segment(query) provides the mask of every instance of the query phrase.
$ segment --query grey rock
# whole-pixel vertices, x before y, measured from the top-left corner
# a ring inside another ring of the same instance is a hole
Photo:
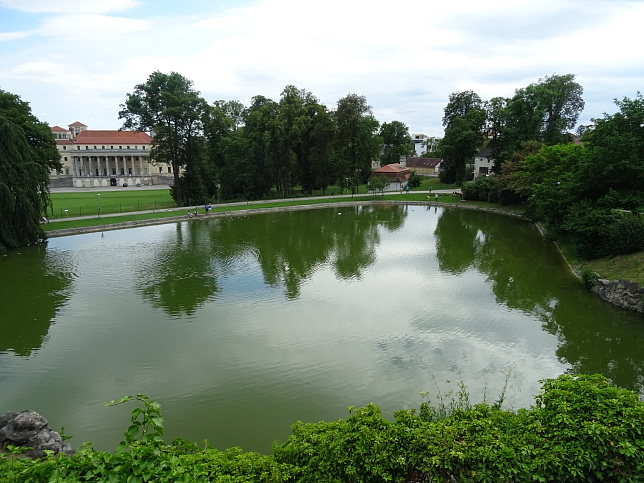
[[[71,456],[74,452],[70,445],[64,442],[58,433],[48,428],[43,428],[43,429],[30,438],[27,442],[26,446],[34,448],[23,453],[26,456],[32,458],[39,458],[45,456],[45,450],[49,450],[55,453],[63,453]]]
[[[32,448],[22,453],[23,456],[34,458],[39,458],[46,455],[45,450],[53,451],[55,454],[64,453],[62,454],[73,455],[74,451],[69,444],[65,443],[59,434],[48,427],[48,422],[42,415],[32,410],[26,410],[21,412],[10,411],[0,416],[0,448],[4,449],[10,446],[14,446],[19,447],[23,446]]]
[[[0,441],[10,440],[17,445],[21,445],[26,443],[30,437],[34,435],[48,424],[47,420],[37,412],[30,410],[26,410],[19,413],[7,422],[5,426],[0,429]]]

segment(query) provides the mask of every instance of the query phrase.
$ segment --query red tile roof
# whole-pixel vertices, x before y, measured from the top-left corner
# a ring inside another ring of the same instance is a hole
[[[441,162],[441,158],[414,157],[408,157],[406,161],[407,167],[412,168],[434,168]]]
[[[51,131],[56,132],[68,132],[69,130],[56,125],[57,126],[50,127]]]
[[[86,127],[88,126],[78,121],[75,122],[69,125],[69,127],[78,126]]]
[[[409,172],[409,168],[404,167],[397,163],[392,163],[394,164],[389,164],[382,167],[373,171],[374,174],[394,174]]]
[[[135,131],[92,130],[86,130],[79,133],[73,142],[77,144],[151,144],[153,138],[146,133]]]
[[[411,176],[411,172],[409,168],[401,166],[399,163],[392,163],[394,164],[389,164],[382,167],[373,171],[369,178],[370,179],[374,176],[381,175],[385,175],[390,182],[403,182],[407,180]]]

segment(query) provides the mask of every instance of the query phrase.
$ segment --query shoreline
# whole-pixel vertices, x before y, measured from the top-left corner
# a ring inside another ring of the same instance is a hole
[[[342,201],[338,202],[296,205],[280,207],[261,207],[227,211],[205,214],[189,217],[185,214],[169,217],[127,221],[102,225],[47,231],[45,239],[67,236],[173,223],[234,216],[250,215],[281,211],[307,210],[321,208],[354,206],[355,205],[378,205],[387,204],[425,206],[478,210],[522,219],[535,225],[543,238],[547,240],[543,227],[539,224],[521,214],[499,209],[468,205],[465,200],[458,203],[444,203],[433,201],[422,201],[388,200],[380,200]],[[588,289],[604,300],[619,307],[644,314],[644,288],[635,283],[625,279],[621,280],[612,280],[598,279],[596,285]],[[583,281],[579,268],[570,262],[556,242],[550,240],[555,246],[571,272],[578,279]]]

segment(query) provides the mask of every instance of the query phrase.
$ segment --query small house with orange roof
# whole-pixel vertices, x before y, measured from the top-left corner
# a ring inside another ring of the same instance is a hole
[[[368,183],[373,177],[381,175],[385,176],[389,182],[389,185],[385,191],[401,191],[407,186],[411,173],[410,169],[398,163],[393,163],[381,167],[372,171],[372,173],[368,179]]]

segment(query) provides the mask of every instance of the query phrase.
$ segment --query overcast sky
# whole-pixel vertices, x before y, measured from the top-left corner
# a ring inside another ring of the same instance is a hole
[[[144,83],[152,72],[178,72],[194,82],[194,86],[207,101],[238,100],[247,105],[255,94],[278,100],[285,86],[292,85],[311,92],[326,106],[334,109],[338,100],[351,92],[365,96],[379,122],[402,121],[412,132],[442,137],[442,114],[451,92],[474,90],[484,101],[496,96],[511,97],[515,90],[552,74],[573,74],[584,89],[585,108],[579,123],[616,111],[613,98],[634,97],[644,85],[644,52],[641,34],[644,17],[644,0],[449,0],[445,1],[397,0],[92,0],[0,0],[0,89],[19,95],[41,121],[64,127],[77,120],[94,129],[119,129],[123,123],[118,118],[119,107],[136,84]]]

